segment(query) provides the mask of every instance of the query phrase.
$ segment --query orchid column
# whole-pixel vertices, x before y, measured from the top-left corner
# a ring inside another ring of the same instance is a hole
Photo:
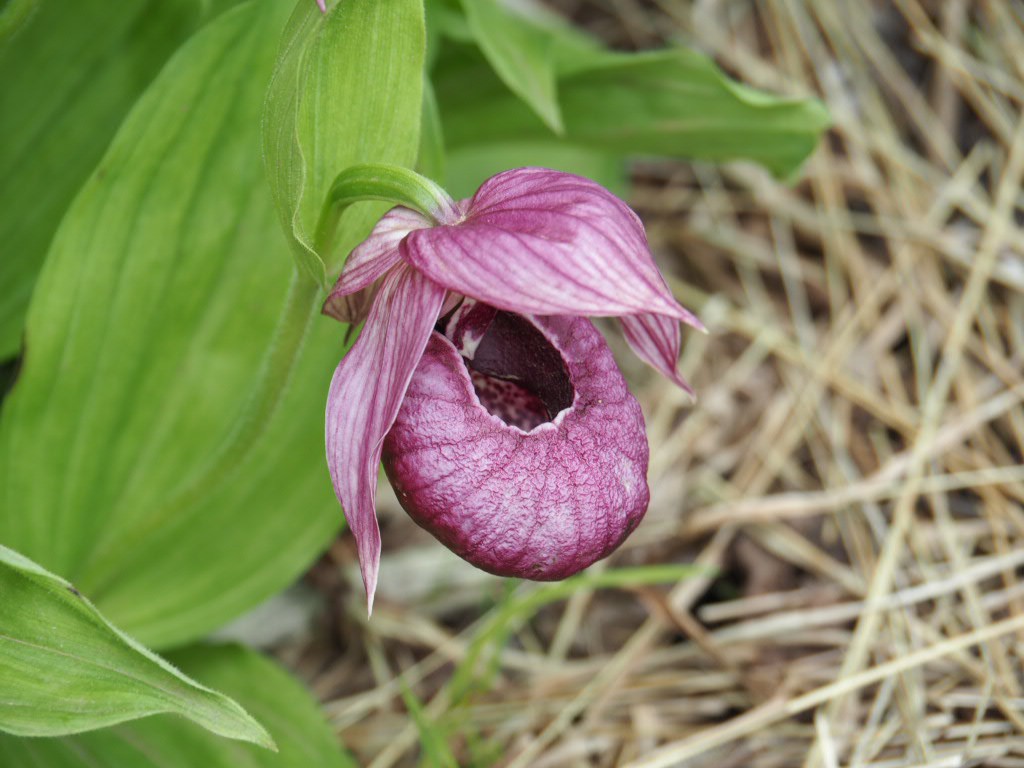
[[[407,204],[390,210],[350,257],[323,311],[347,323],[365,322],[361,336],[335,372],[328,399],[326,425],[327,456],[335,489],[356,540],[368,603],[372,607],[380,556],[380,537],[375,511],[377,471],[381,458],[403,506],[413,519],[463,558],[491,573],[541,580],[563,579],[611,553],[640,522],[649,499],[646,477],[648,452],[642,415],[604,341],[586,316],[619,316],[628,342],[638,355],[689,392],[677,370],[681,322],[701,329],[699,321],[675,301],[652,260],[641,221],[622,201],[589,179],[539,167],[502,172],[484,183],[472,199],[456,203],[432,183],[407,171],[385,174]]]

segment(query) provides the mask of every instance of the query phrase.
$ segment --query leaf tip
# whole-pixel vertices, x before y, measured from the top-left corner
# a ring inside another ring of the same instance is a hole
[[[272,736],[261,725],[260,730],[254,743],[263,748],[275,753],[279,753],[280,750]]]
[[[565,138],[566,131],[560,108],[556,101],[545,109],[538,110],[538,114],[547,126],[554,134],[560,138]]]

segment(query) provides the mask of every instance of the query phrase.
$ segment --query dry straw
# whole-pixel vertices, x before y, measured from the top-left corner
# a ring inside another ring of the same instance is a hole
[[[674,39],[694,42],[744,82],[782,92],[819,95],[829,106],[835,126],[794,187],[751,167],[648,163],[636,167],[635,203],[676,293],[714,330],[707,338],[693,333],[682,364],[701,397],[696,408],[660,380],[631,367],[650,424],[653,498],[649,517],[604,573],[559,592],[526,584],[514,588],[466,569],[425,539],[392,503],[384,515],[388,580],[372,623],[361,621],[355,592],[328,635],[284,651],[311,680],[341,736],[363,764],[379,768],[410,765],[774,767],[1024,766],[1024,164],[1024,6],[1003,0],[813,2],[809,0],[594,1],[562,2],[562,9],[619,47],[652,47]],[[342,540],[318,575],[329,588],[354,555]],[[684,579],[680,570],[645,571],[643,565],[692,563],[704,568]]]

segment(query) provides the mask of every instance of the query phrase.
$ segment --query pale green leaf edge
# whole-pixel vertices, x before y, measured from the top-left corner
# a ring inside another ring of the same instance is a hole
[[[177,713],[218,735],[253,743],[271,750],[277,750],[271,735],[235,701],[194,681],[110,623],[98,610],[67,581],[53,574],[15,551],[0,544],[0,567],[30,581],[73,610],[84,614],[103,632],[108,632],[128,649],[154,664],[165,673],[196,692],[196,701],[180,701],[181,696],[147,680],[143,684],[155,689],[167,699],[169,705],[162,707],[157,706],[125,714],[124,718],[106,719],[104,726],[159,713]],[[0,729],[19,736],[52,736],[78,732],[89,729],[61,730],[42,724],[35,728],[19,728],[3,727],[2,707],[0,707]],[[95,660],[78,657],[64,649],[35,645],[41,652],[72,658],[84,664],[102,666]],[[27,643],[15,636],[10,628],[0,627],[0,643]],[[11,684],[10,680],[0,681],[0,691]],[[0,700],[10,700],[11,694],[0,695]],[[105,667],[109,671],[115,671],[114,667]]]
[[[239,644],[199,644],[170,653],[170,660],[189,675],[230,694],[261,719],[276,736],[279,752],[272,753],[247,743],[217,738],[184,719],[158,716],[122,723],[114,727],[56,738],[18,738],[0,733],[0,765],[58,768],[142,768],[288,768],[358,768],[355,760],[338,742],[337,737],[309,690],[275,660]]]
[[[320,13],[313,3],[298,3],[283,32],[277,62],[268,87],[261,123],[261,139],[264,163],[271,181],[270,188],[286,234],[299,267],[322,288],[329,288],[326,265],[303,230],[301,219],[301,199],[306,177],[306,163],[299,138],[297,121],[283,121],[276,130],[274,115],[286,111],[295,114],[298,110],[306,74],[302,65],[307,46],[307,39],[315,25],[320,22]],[[274,183],[274,177],[283,175],[284,182]]]

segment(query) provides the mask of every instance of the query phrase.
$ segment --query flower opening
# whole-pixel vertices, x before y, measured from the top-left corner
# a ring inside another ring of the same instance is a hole
[[[447,337],[456,347],[462,357],[479,403],[487,411],[507,424],[526,431],[553,420],[559,413],[573,404],[575,391],[562,354],[535,325],[525,317],[466,300],[442,326]]]

